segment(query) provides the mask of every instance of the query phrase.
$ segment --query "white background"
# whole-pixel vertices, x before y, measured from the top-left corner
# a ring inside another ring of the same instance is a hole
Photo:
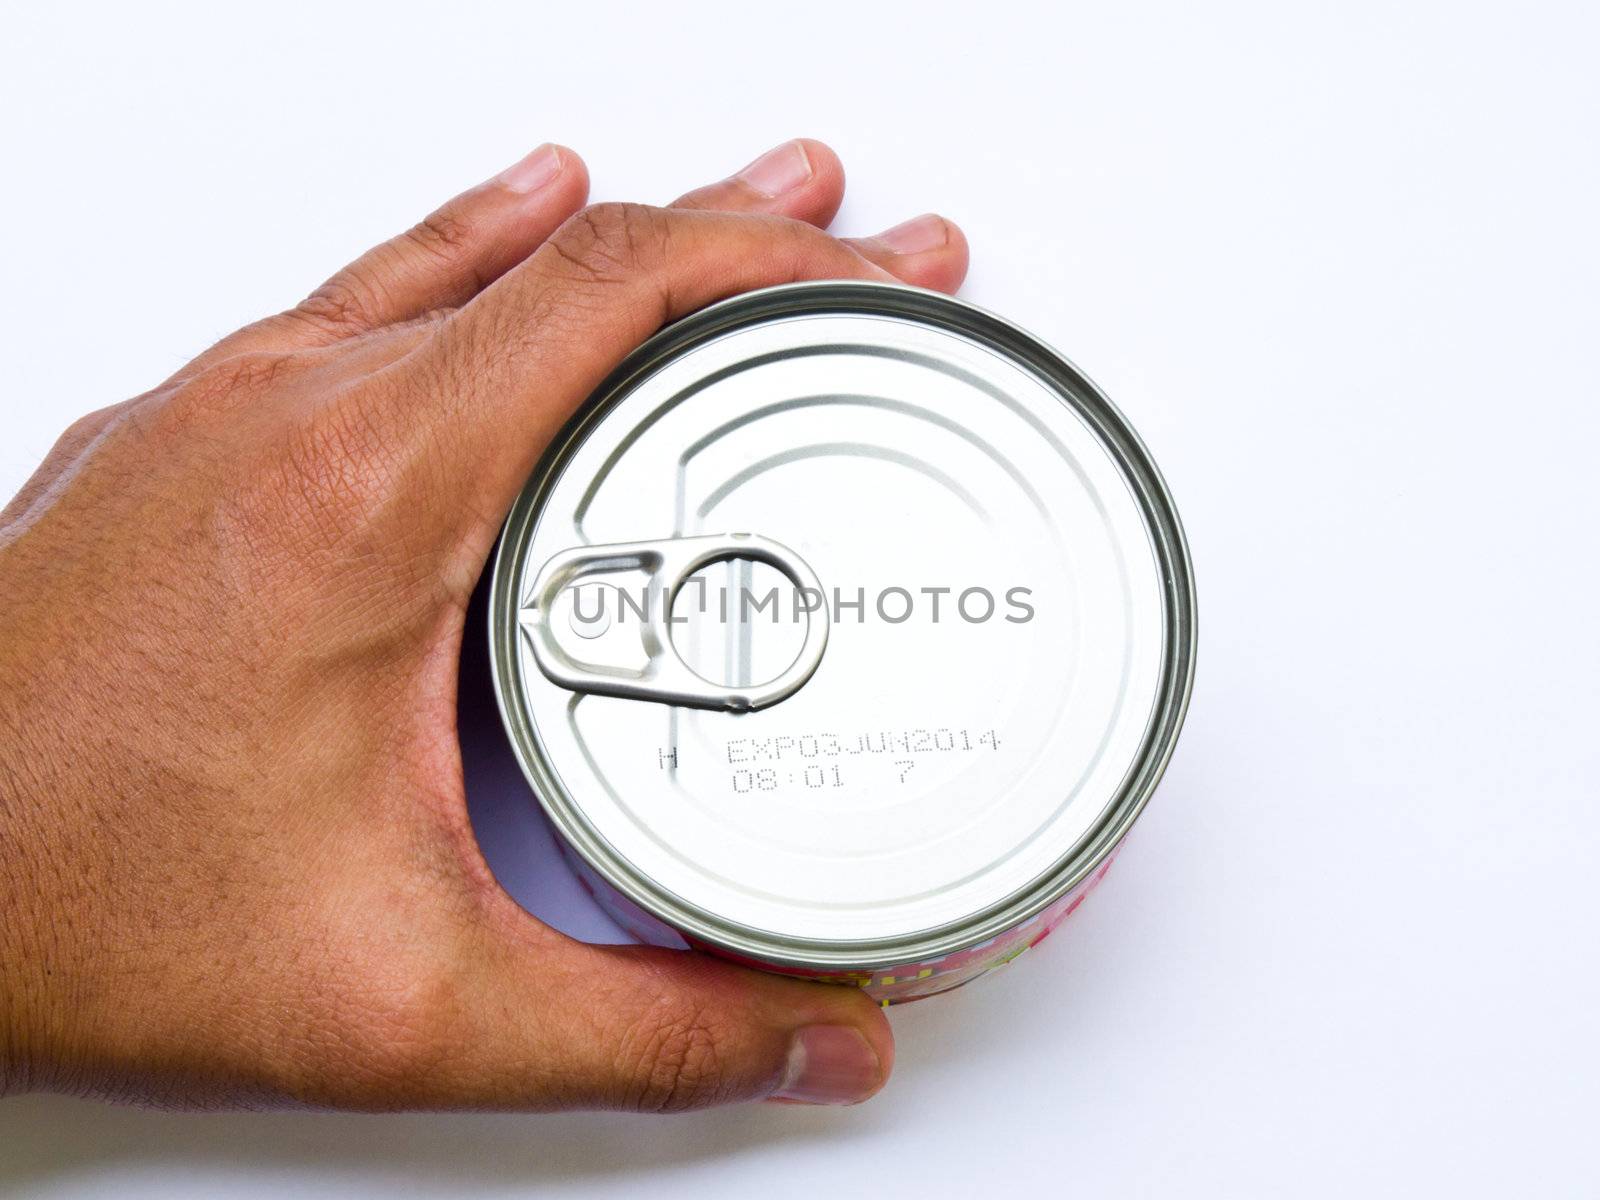
[[[1202,636],[1193,712],[1168,778],[1104,889],[1038,953],[958,994],[894,1012],[900,1060],[890,1089],[855,1111],[751,1107],[682,1117],[172,1116],[33,1097],[0,1103],[0,1194],[36,1196],[875,1195],[1595,1195],[1600,1063],[1596,570],[1597,80],[1593,5],[1436,3],[849,6],[372,5],[34,8],[7,16],[0,51],[3,122],[0,485],[9,494],[73,415],[143,390],[234,325],[292,301],[353,254],[549,137],[587,156],[599,198],[666,199],[797,133],[830,140],[852,174],[841,229],[864,233],[931,207],[963,223],[976,256],[967,296],[1041,333],[1096,377],[1149,441],[1187,520],[1198,574]],[[483,767],[473,794],[491,856],[520,897],[573,929],[603,930],[561,881],[533,884],[541,835],[511,777]]]

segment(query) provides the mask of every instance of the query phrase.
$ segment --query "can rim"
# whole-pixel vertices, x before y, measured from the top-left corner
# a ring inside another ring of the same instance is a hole
[[[791,968],[833,971],[869,970],[936,959],[974,947],[1032,919],[1085,882],[1109,857],[1147,803],[1170,761],[1192,693],[1197,636],[1196,599],[1189,548],[1170,493],[1143,443],[1110,399],[1064,355],[1015,324],[966,301],[900,284],[838,280],[794,283],[744,293],[708,306],[660,330],[624,359],[553,438],[505,520],[492,568],[488,613],[493,685],[502,722],[525,778],[560,835],[601,878],[648,913],[697,941],[733,954]],[[907,317],[979,341],[1044,379],[1087,421],[1128,482],[1151,533],[1162,583],[1163,639],[1160,685],[1139,751],[1097,823],[1043,873],[1009,895],[966,918],[904,936],[856,941],[783,936],[718,917],[647,879],[614,850],[566,793],[522,702],[522,671],[514,617],[517,562],[562,464],[635,383],[674,356],[747,324],[784,316],[831,314]]]

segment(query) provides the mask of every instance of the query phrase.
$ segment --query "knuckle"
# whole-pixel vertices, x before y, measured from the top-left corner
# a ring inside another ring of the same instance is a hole
[[[348,268],[325,282],[286,314],[326,338],[336,338],[368,329],[378,323],[387,303],[382,286],[367,273]]]
[[[628,1106],[649,1112],[675,1112],[701,1107],[715,1102],[723,1093],[725,1077],[720,1031],[714,1019],[700,1009],[690,1009],[668,1013],[652,1014],[635,1024],[623,1042],[623,1076],[628,1082]]]
[[[292,320],[308,326],[323,339],[332,340],[367,331],[388,323],[392,314],[405,312],[406,305],[397,301],[398,285],[416,265],[415,260],[419,255],[429,268],[451,267],[471,261],[470,248],[479,239],[474,224],[459,214],[443,209],[430,215],[397,238],[370,251],[362,259],[334,275],[285,315]]]
[[[74,420],[56,440],[52,452],[58,454],[74,453],[91,443],[117,424],[142,398],[123,402],[96,410]]]
[[[217,430],[240,411],[257,403],[296,367],[296,357],[290,353],[260,351],[235,354],[210,366],[137,407],[138,423],[145,431],[160,436],[183,436]]]
[[[646,264],[667,237],[668,217],[662,210],[639,204],[608,202],[587,206],[565,222],[552,237],[549,244],[554,255],[579,278],[587,282],[615,282],[630,276]]]
[[[428,257],[442,261],[454,261],[475,242],[475,232],[470,222],[458,215],[441,209],[425,218],[404,235],[405,241]]]

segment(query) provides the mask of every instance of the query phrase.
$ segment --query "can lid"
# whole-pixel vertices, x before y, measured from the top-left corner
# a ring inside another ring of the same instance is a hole
[[[889,285],[829,282],[768,289],[711,307],[662,332],[629,358],[555,441],[509,518],[495,570],[490,622],[498,696],[519,759],[556,825],[600,874],[647,910],[704,940],[773,961],[838,966],[903,961],[971,946],[1036,912],[1084,878],[1112,848],[1154,787],[1180,726],[1193,671],[1194,606],[1187,552],[1169,497],[1144,449],[1111,404],[1067,361],[1013,326],[951,298]]]

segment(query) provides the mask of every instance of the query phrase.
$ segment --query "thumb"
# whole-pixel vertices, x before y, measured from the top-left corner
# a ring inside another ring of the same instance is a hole
[[[466,1015],[470,1034],[453,1040],[462,1048],[461,1077],[470,1094],[453,1098],[466,1104],[503,1108],[600,1108],[648,1111],[680,1111],[751,1099],[775,1099],[815,1104],[853,1104],[879,1091],[893,1066],[893,1037],[881,1009],[857,989],[789,979],[736,966],[698,953],[637,946],[589,946],[539,926],[533,948],[523,939],[502,939],[487,970],[475,971],[477,1000]]]

